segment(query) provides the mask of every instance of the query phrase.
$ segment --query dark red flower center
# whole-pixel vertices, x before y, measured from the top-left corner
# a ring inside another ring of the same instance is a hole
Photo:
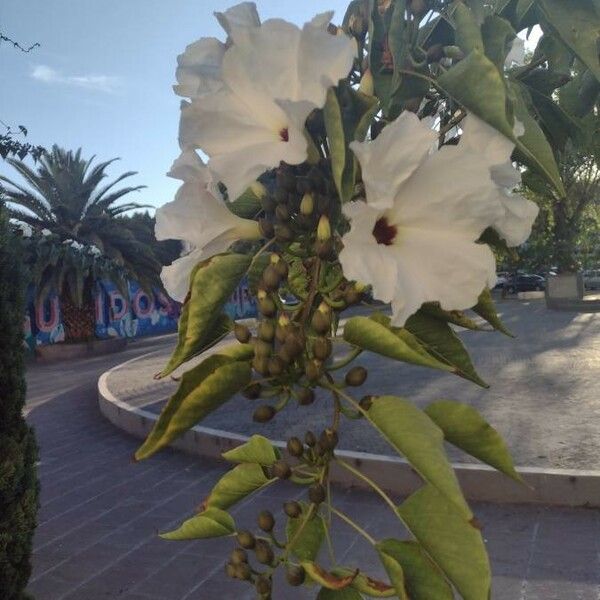
[[[388,245],[388,246],[392,244],[397,234],[397,226],[389,224],[389,223],[386,217],[381,217],[376,222],[372,232],[378,244]]]
[[[288,142],[289,140],[288,128],[282,128],[279,133],[280,139],[285,142]]]

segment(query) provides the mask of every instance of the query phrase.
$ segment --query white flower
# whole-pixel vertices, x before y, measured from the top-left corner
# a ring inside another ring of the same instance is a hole
[[[169,295],[176,300],[183,301],[188,292],[190,273],[197,263],[216,254],[226,251],[233,242],[242,239],[259,239],[261,235],[256,221],[241,218],[233,214],[227,207],[208,170],[193,150],[187,150],[175,161],[168,176],[184,180],[173,201],[157,209],[155,231],[157,240],[180,239],[191,249],[188,253],[162,269],[161,278]]]
[[[517,246],[523,243],[530,235],[532,226],[539,212],[539,207],[532,201],[512,192],[521,182],[521,172],[515,167],[510,159],[514,145],[509,139],[499,133],[492,127],[471,113],[464,121],[463,134],[458,147],[468,154],[478,153],[484,155],[491,166],[491,176],[496,186],[491,191],[490,199],[499,202],[502,208],[502,213],[491,225],[510,246]],[[523,130],[522,124],[517,123],[515,127],[515,135],[522,135]]]
[[[339,257],[347,278],[373,285],[374,297],[392,304],[393,324],[399,326],[425,302],[438,301],[445,310],[459,310],[473,306],[486,284],[493,287],[496,281],[494,256],[487,245],[475,243],[483,231],[503,215],[501,203],[491,198],[497,187],[491,177],[491,167],[502,162],[494,152],[487,154],[449,145],[431,153],[430,148],[435,134],[412,113],[405,112],[372,142],[356,143],[351,145],[361,164],[363,177],[367,183],[366,201],[347,204],[343,210],[351,220],[351,231],[343,237],[344,247]]]
[[[46,237],[52,235],[52,233],[49,229],[45,228],[43,228],[40,233],[41,233],[42,236]]]
[[[65,245],[67,245],[74,249],[74,250],[79,251],[83,249],[84,245],[70,238],[69,238],[61,242]]]
[[[88,245],[87,250],[91,255],[96,256],[102,256],[102,251],[95,245],[93,244],[89,246]]]
[[[505,60],[505,67],[508,68],[515,66],[520,66],[524,65],[525,61],[525,41],[519,37],[515,37],[512,43],[511,48]]]
[[[207,93],[216,91],[222,87],[221,72],[221,64],[228,45],[215,38],[202,38],[187,46],[184,53],[178,56],[177,63],[176,77],[178,84],[174,86],[174,91],[181,96],[191,98],[199,97]],[[214,13],[217,19],[228,35],[232,26],[240,27],[241,26],[256,27],[260,26],[260,20],[254,3],[248,2],[243,2],[222,13]]]
[[[221,65],[222,87],[182,104],[180,135],[181,147],[201,148],[210,158],[209,167],[227,187],[229,198],[234,200],[265,171],[275,167],[282,161],[292,165],[304,162],[307,156],[307,144],[304,135],[305,120],[311,111],[324,105],[328,88],[334,85],[349,72],[356,53],[355,41],[345,35],[333,36],[326,31],[332,13],[325,13],[316,17],[301,29],[283,20],[273,18],[258,26],[239,25],[229,20],[230,45],[224,53]]]

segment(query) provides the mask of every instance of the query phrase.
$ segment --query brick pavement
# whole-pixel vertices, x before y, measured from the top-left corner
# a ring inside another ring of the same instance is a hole
[[[36,428],[41,448],[42,504],[35,541],[34,571],[29,590],[40,600],[103,600],[115,598],[126,600],[243,600],[255,597],[247,585],[224,578],[222,563],[233,543],[226,539],[204,542],[168,542],[156,537],[156,531],[170,528],[190,514],[224,469],[222,464],[200,460],[168,450],[145,462],[135,464],[130,461],[138,442],[119,431],[103,419],[97,408],[95,380],[101,371],[152,346],[150,341],[123,354],[68,365],[68,371],[60,363],[51,367],[54,377],[47,377],[49,367],[30,366],[29,374],[32,408],[28,418]],[[473,509],[483,524],[494,572],[493,600],[598,600],[600,596],[600,516],[595,510],[477,504]],[[382,537],[401,533],[399,525],[391,525],[387,513],[376,498],[363,492],[336,490],[336,500],[344,512],[359,517],[373,536]],[[383,575],[374,554],[353,531],[338,521],[335,525],[334,549],[340,562],[358,563],[373,575]],[[279,511],[283,501],[299,495],[299,489],[288,484],[280,484],[239,505],[234,515],[239,526],[251,525],[260,509],[267,507]],[[314,599],[315,591],[280,586],[274,596],[276,600]]]

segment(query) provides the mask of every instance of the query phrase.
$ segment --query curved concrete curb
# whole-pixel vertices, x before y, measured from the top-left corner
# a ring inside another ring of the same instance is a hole
[[[528,486],[520,485],[488,466],[476,464],[452,463],[465,495],[470,500],[504,503],[546,504],[568,506],[600,507],[600,471],[585,470],[547,469],[528,467],[517,468]],[[387,491],[401,495],[408,495],[422,486],[422,480],[406,461],[398,457],[343,450],[337,450],[336,455],[357,467]],[[158,418],[157,414],[131,405],[115,396],[110,390],[107,384],[110,374],[114,371],[159,352],[156,350],[122,363],[103,373],[98,382],[99,407],[103,415],[119,428],[141,439],[145,439]],[[181,436],[172,446],[188,453],[204,457],[220,458],[222,453],[247,441],[248,436],[201,426],[196,426]],[[354,478],[345,470],[332,464],[331,478],[333,482],[345,487],[370,488],[363,482]],[[285,442],[273,441],[274,445],[285,451]],[[220,344],[208,351],[213,353],[218,351]]]

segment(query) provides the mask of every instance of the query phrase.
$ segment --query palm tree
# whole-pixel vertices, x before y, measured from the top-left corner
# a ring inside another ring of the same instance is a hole
[[[106,258],[123,269],[129,278],[136,280],[147,289],[159,284],[161,264],[147,240],[136,238],[134,228],[128,226],[128,219],[118,218],[128,211],[146,207],[134,202],[116,204],[126,195],[144,188],[140,185],[115,189],[120,182],[136,174],[133,170],[124,173],[108,184],[100,185],[107,176],[106,170],[117,158],[93,165],[94,157],[88,160],[81,157],[81,150],[67,151],[55,145],[50,151],[43,154],[33,170],[21,160],[10,158],[6,161],[17,171],[24,181],[19,183],[0,175],[0,180],[6,184],[3,193],[10,217],[30,225],[36,231],[49,230],[53,235],[49,238],[59,244],[69,239],[86,246],[96,246]],[[35,271],[39,273],[38,290],[47,289],[52,282],[57,282],[66,331],[88,331],[89,335],[93,335],[92,305],[93,269],[77,269],[77,277],[60,272],[62,264],[55,261],[56,252],[35,253],[35,256],[48,256],[47,262],[35,265]]]

